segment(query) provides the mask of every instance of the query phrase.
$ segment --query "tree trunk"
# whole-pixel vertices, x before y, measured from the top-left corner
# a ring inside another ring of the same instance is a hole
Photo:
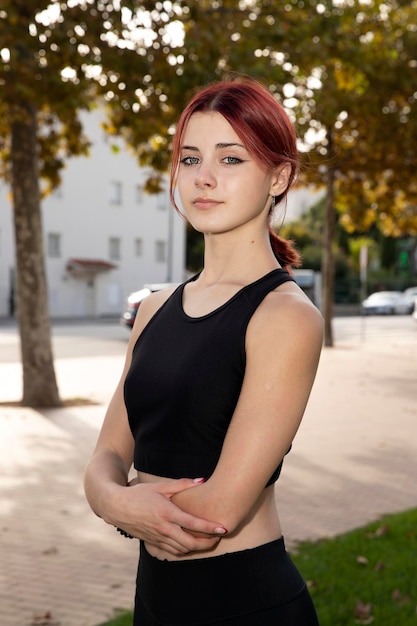
[[[334,241],[335,225],[334,190],[335,170],[332,164],[334,159],[331,130],[328,134],[329,158],[329,163],[327,171],[327,191],[325,205],[325,216],[323,238],[322,269],[322,312],[324,319],[324,345],[327,347],[333,347],[333,338],[332,325],[333,313],[334,291],[334,278],[335,274],[333,245]]]
[[[14,111],[11,127],[11,165],[16,258],[17,292],[17,312],[20,334],[21,353],[23,372],[23,390],[22,405],[34,407],[55,407],[61,405],[56,379],[53,360],[45,266],[44,260],[37,149],[37,131],[36,110],[31,105],[25,105]]]

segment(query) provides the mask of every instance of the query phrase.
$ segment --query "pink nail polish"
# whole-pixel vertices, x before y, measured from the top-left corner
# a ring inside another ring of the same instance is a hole
[[[221,534],[223,535],[228,533],[228,530],[226,528],[222,527],[219,527],[215,529],[215,531],[217,534]]]
[[[194,480],[193,478],[193,483],[198,484],[204,483],[206,479],[204,478],[195,478]]]

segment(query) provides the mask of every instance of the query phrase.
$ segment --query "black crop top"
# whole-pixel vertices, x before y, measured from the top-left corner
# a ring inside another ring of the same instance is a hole
[[[224,439],[238,400],[245,372],[245,335],[248,324],[253,314],[266,295],[282,283],[293,280],[285,269],[276,269],[240,290],[227,302],[209,314],[196,318],[187,316],[182,307],[182,296],[185,283],[179,286],[155,314],[141,333],[134,347],[131,365],[125,380],[124,395],[131,430],[135,440],[134,466],[137,470],[156,475],[172,478],[210,477],[218,462]],[[273,484],[280,475],[282,460],[267,484]]]

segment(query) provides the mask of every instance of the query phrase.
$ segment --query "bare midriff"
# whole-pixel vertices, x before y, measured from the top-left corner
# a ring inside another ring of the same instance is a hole
[[[280,538],[282,533],[276,505],[274,486],[272,485],[265,489],[247,517],[234,532],[222,537],[215,547],[208,551],[198,551],[177,557],[147,543],[146,548],[149,553],[161,560],[177,560],[206,558],[253,548]],[[145,483],[165,481],[171,480],[142,472],[138,472],[138,483]]]

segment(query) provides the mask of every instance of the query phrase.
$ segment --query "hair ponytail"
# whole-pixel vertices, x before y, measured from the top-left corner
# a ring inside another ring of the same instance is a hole
[[[302,262],[301,257],[297,250],[294,247],[293,241],[282,238],[270,226],[269,233],[271,246],[275,256],[282,267],[283,267],[289,271],[293,268],[299,267]]]

